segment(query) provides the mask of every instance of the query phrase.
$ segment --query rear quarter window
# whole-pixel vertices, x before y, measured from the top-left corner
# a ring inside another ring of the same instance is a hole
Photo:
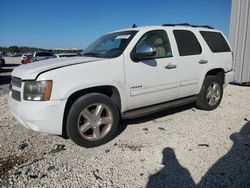
[[[218,32],[202,31],[200,31],[200,33],[206,42],[212,52],[216,53],[223,52],[229,52],[231,51],[229,46],[222,34]]]
[[[173,32],[175,37],[178,48],[179,54],[181,56],[197,55],[202,53],[202,48],[193,32],[186,30],[174,30]]]

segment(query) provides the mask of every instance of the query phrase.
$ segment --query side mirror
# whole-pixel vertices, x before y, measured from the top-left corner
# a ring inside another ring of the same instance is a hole
[[[145,45],[143,46],[142,46],[136,49],[136,50],[133,56],[135,60],[139,61],[140,60],[152,59],[153,57],[154,55],[155,57],[156,52],[155,48],[149,45]]]

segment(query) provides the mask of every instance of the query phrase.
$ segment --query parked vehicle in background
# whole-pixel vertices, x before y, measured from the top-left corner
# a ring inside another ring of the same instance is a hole
[[[30,58],[31,60],[32,56],[34,56],[31,53],[27,53],[27,54],[22,54],[22,56],[21,56],[21,62],[22,64],[28,64],[23,61],[27,61],[28,58]],[[29,57],[27,58],[27,57]]]
[[[75,57],[79,55],[76,53],[61,53],[59,54],[55,54],[56,59],[57,58],[66,57]]]
[[[10,108],[17,120],[27,128],[44,133],[61,135],[66,134],[78,145],[86,147],[94,147],[106,143],[114,137],[119,126],[120,118],[134,118],[189,103],[195,102],[200,109],[207,110],[213,110],[218,107],[223,96],[223,87],[233,80],[233,55],[230,47],[223,33],[208,26],[196,26],[185,24],[165,24],[161,26],[153,26],[130,28],[109,33],[100,38],[86,49],[83,57],[78,57],[57,59],[57,58],[18,67],[12,73],[12,81],[9,104]]]
[[[38,61],[44,60],[52,58],[54,58],[54,53],[46,51],[41,51],[39,52],[35,52],[33,55],[32,60],[33,62]]]
[[[0,56],[0,63],[1,67],[5,66],[5,60],[1,54]]]
[[[32,56],[25,56],[22,61],[22,64],[28,64],[32,62]]]

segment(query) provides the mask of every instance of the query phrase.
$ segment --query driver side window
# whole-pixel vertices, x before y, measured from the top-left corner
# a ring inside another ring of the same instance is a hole
[[[136,45],[136,49],[145,45],[149,45],[155,48],[156,52],[156,56],[155,54],[154,58],[161,58],[168,57],[172,57],[172,53],[170,44],[166,31],[162,30],[153,30],[155,31],[150,31],[144,34],[141,38]]]

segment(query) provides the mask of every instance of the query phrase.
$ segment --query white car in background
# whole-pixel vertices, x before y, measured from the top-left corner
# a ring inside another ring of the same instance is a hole
[[[32,58],[33,55],[30,53],[25,53],[27,54],[22,54],[21,59],[21,63],[24,64],[26,63],[24,63],[27,58]]]
[[[52,58],[54,58],[54,53],[49,51],[38,51],[40,52],[36,52],[33,54],[32,61],[32,62],[44,60]]]

